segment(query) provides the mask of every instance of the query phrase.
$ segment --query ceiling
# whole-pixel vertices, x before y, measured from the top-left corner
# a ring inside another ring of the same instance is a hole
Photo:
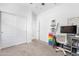
[[[54,7],[58,5],[60,5],[60,3],[27,3],[23,5],[28,6],[29,6],[33,12],[37,13],[35,14],[40,14],[41,13]]]
[[[14,13],[20,15],[26,15],[27,11],[28,13],[28,8],[30,8],[34,13],[38,15],[43,12],[50,9],[55,7],[56,6],[61,4],[59,3],[0,3],[0,10],[1,10]]]

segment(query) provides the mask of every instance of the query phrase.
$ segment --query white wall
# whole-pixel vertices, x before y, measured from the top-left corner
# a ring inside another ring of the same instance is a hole
[[[48,39],[47,37],[49,36],[47,36],[50,31],[50,24],[52,19],[55,18],[56,20],[59,24],[59,26],[61,26],[67,25],[68,19],[69,18],[74,17],[78,17],[79,15],[79,4],[73,4],[75,3],[71,4],[62,4],[53,8],[51,8],[51,9],[47,11],[42,13],[43,14],[38,15],[37,20],[38,18],[38,22],[40,22],[40,40],[45,41],[46,41],[47,43]],[[57,34],[60,33],[60,27],[59,28],[57,32]],[[39,25],[38,24],[38,26],[39,26]],[[37,31],[38,31],[38,30],[37,29]],[[38,36],[38,33],[37,34]]]
[[[31,42],[32,38],[32,12],[29,8],[28,12],[27,21],[27,41],[28,43]]]
[[[37,26],[36,27],[37,23],[36,25],[37,20],[37,16],[33,11],[32,13],[32,39],[35,39],[36,37],[36,32],[37,34],[36,30]]]
[[[32,41],[32,39],[35,39],[36,37],[36,27],[37,29],[36,25],[37,19],[36,20],[37,17],[35,13],[30,10],[32,9],[29,9],[27,19],[27,41],[28,43]]]

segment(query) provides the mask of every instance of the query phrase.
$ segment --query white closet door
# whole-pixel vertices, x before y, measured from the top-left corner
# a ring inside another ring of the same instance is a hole
[[[1,33],[2,31],[1,37],[2,45],[1,43],[2,47],[3,48],[8,47],[16,45],[23,43],[27,42],[26,41],[26,29],[25,25],[26,27],[26,22],[25,18],[23,18],[13,15],[5,13],[1,13]]]
[[[1,35],[2,45],[3,49],[4,47],[8,47],[13,45],[14,41],[16,38],[16,17],[12,15],[5,13],[1,13],[1,30],[2,34]]]

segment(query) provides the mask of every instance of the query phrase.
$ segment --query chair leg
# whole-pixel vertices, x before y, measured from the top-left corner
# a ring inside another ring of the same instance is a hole
[[[59,48],[55,50],[58,51],[62,51],[64,54],[65,57],[67,55],[65,51],[66,50],[60,47],[57,47]]]
[[[58,49],[56,49],[56,51],[61,51]]]

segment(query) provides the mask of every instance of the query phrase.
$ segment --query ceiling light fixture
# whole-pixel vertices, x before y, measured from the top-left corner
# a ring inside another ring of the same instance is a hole
[[[31,4],[33,3],[28,3]]]
[[[41,5],[45,5],[45,3],[41,3]]]

